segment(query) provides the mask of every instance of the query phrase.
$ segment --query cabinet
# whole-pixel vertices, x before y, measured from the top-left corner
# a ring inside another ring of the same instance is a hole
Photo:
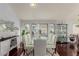
[[[17,36],[12,36],[10,37],[1,38],[0,41],[0,56],[5,56],[3,55],[8,56],[11,50],[15,49],[16,46],[17,48]],[[16,51],[15,50],[15,52],[16,52]]]
[[[0,50],[1,56],[5,55],[9,55],[10,45],[10,40],[6,40],[1,42],[0,43],[1,43],[0,46],[1,44]]]

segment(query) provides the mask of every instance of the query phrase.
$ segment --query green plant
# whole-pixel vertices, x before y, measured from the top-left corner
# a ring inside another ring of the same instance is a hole
[[[22,30],[22,36],[25,35],[25,30]]]
[[[22,36],[29,34],[30,33],[25,31],[27,30],[22,30]]]

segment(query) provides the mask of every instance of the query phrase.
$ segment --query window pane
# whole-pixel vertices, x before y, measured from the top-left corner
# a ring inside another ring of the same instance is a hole
[[[32,32],[32,40],[40,38],[39,37],[39,24],[32,24],[31,30]]]
[[[48,39],[48,25],[46,24],[40,24],[40,28],[39,33],[41,39]]]
[[[48,42],[47,40],[48,44],[53,44],[54,41],[52,40],[54,40],[53,37],[55,34],[55,29],[54,31],[55,27],[54,24],[49,24],[48,27]]]

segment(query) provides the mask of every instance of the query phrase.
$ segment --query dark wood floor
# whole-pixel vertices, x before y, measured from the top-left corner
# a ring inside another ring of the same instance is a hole
[[[22,48],[18,48],[18,50],[16,46],[14,49],[13,49],[9,52],[9,56],[20,56],[22,54],[23,50]]]
[[[79,54],[78,49],[74,48],[76,47],[75,44],[71,45],[71,44],[63,43],[65,44],[58,44],[56,45],[56,49],[59,55],[62,56],[79,56]]]
[[[61,56],[79,56],[79,52],[75,47],[74,49],[75,45],[76,44],[73,45],[66,43],[61,44],[57,43],[56,48],[57,53]],[[18,48],[16,46],[16,48],[12,50],[9,52],[9,56],[20,56],[24,50],[23,49],[23,48],[16,49]]]

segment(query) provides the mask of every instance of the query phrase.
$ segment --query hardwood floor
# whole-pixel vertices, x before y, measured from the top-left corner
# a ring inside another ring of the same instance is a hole
[[[78,49],[77,51],[77,46],[74,44],[64,43],[62,44],[57,44],[56,47],[57,45],[56,49],[59,55],[62,56],[78,56],[79,54]]]
[[[56,53],[55,56],[57,55],[57,56],[79,56],[79,52],[78,49],[76,49],[76,45],[74,44],[74,45],[68,43],[62,43],[62,44],[59,43],[56,44]],[[33,56],[33,51],[31,50],[31,52],[28,52],[28,51],[27,52],[23,50],[23,48],[19,48],[18,50],[17,47],[14,49],[10,51],[9,56],[20,56],[24,52],[26,53],[29,54],[29,55],[27,55],[27,56],[30,56],[30,55]],[[47,54],[48,56],[53,56],[52,52],[53,50],[51,50],[49,49],[50,53],[47,52]],[[32,52],[32,53],[31,52]],[[24,55],[24,54],[23,54]],[[26,55],[25,56],[26,56]]]
[[[9,52],[9,56],[19,56],[23,53],[23,49],[22,48],[18,48],[17,50],[17,47],[13,49]]]

